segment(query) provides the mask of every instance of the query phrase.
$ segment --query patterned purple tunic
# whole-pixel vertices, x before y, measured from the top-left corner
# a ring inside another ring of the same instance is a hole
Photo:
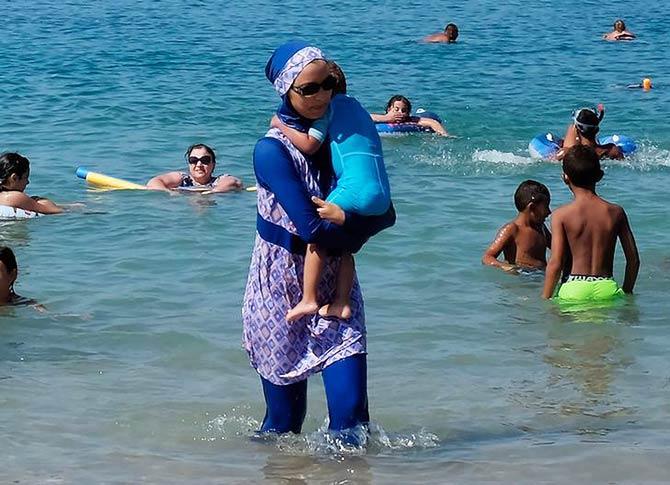
[[[302,299],[304,254],[295,254],[281,246],[265,240],[257,231],[243,304],[244,344],[249,355],[251,364],[261,376],[274,384],[285,385],[303,380],[338,360],[360,353],[366,353],[366,335],[363,298],[356,277],[351,294],[352,316],[349,320],[325,319],[317,316],[309,316],[290,323],[286,321],[286,313]],[[286,230],[292,234],[297,234],[296,227],[290,219],[275,194],[258,184],[257,203],[259,217]],[[266,136],[280,140],[290,153],[295,167],[307,191],[312,195],[324,198],[317,181],[309,168],[308,161],[279,130],[271,129]],[[327,260],[319,288],[319,304],[328,302],[334,299],[339,258],[334,257]]]

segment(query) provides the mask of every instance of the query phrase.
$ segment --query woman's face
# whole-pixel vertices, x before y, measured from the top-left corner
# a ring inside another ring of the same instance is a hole
[[[209,183],[215,164],[209,152],[205,148],[199,147],[193,149],[189,154],[188,160],[189,168],[189,172],[194,181],[200,184],[204,184]]]
[[[290,102],[292,106],[299,115],[305,118],[313,120],[320,118],[326,113],[332,96],[332,89],[326,90],[321,88],[314,95],[304,95],[300,93],[301,89],[311,83],[321,84],[327,77],[331,76],[330,69],[325,61],[318,60],[309,63],[297,77],[288,93]]]

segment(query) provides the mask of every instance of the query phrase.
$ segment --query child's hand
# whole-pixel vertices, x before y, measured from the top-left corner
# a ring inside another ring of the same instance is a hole
[[[313,203],[317,206],[317,212],[321,218],[329,221],[338,225],[344,225],[346,217],[345,213],[338,205],[327,202],[317,197],[313,196],[311,199]]]

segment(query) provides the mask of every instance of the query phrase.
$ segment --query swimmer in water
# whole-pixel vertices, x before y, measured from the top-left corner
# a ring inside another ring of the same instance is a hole
[[[41,214],[55,214],[63,212],[63,208],[59,206],[50,200],[42,197],[36,196],[31,197],[24,193],[29,182],[30,168],[30,163],[28,159],[17,153],[7,152],[0,155],[0,205],[33,212]]]
[[[514,202],[519,214],[516,218],[500,228],[494,240],[487,249],[482,258],[482,264],[497,267],[508,272],[517,272],[521,269],[544,269],[546,265],[546,250],[551,247],[551,235],[544,222],[550,213],[550,192],[545,185],[533,180],[526,180],[519,185],[514,194]],[[499,261],[498,257],[502,252],[504,256],[504,261]]]
[[[423,39],[424,42],[431,43],[456,43],[459,33],[458,27],[453,23],[449,23],[445,28],[443,32],[439,32],[428,36]]]
[[[596,192],[596,186],[603,176],[598,155],[592,147],[579,145],[569,148],[563,159],[563,180],[574,195],[573,201],[557,209],[552,216],[552,227],[551,256],[547,266],[542,297],[546,299],[553,297],[562,271],[563,279],[558,294],[559,299],[574,300],[601,300],[614,298],[624,293],[632,293],[638,273],[640,262],[635,240],[624,209],[599,197]],[[626,261],[624,283],[621,289],[613,279],[613,264],[617,239],[621,242]]]
[[[637,36],[631,32],[627,31],[624,21],[618,18],[613,25],[614,30],[611,32],[603,34],[603,39],[609,41],[630,40],[634,40]]]
[[[14,254],[10,247],[2,246],[0,248],[0,305],[10,304],[19,298],[14,291],[13,286],[17,278],[18,274],[17,262]]]
[[[385,114],[372,114],[370,115],[375,123],[387,123],[391,124],[400,123],[415,123],[421,126],[432,129],[436,133],[442,136],[449,137],[451,136],[440,122],[431,118],[411,116],[411,103],[407,98],[401,95],[395,95],[388,101]]]
[[[177,171],[166,173],[152,178],[147,184],[147,189],[168,191],[177,190],[186,190],[199,192],[205,194],[221,193],[240,190],[244,187],[238,178],[226,174],[214,177],[213,172],[216,166],[216,156],[214,150],[205,144],[194,144],[187,149],[185,156],[189,169],[188,173]]]
[[[578,145],[584,145],[592,147],[596,152],[600,158],[619,159],[623,159],[624,155],[620,147],[613,143],[605,144],[599,144],[596,139],[596,136],[599,131],[599,125],[604,116],[605,111],[603,106],[599,105],[597,109],[587,108],[582,108],[573,112],[573,122],[567,129],[561,149],[557,152],[556,159],[562,160],[567,150],[572,147]]]

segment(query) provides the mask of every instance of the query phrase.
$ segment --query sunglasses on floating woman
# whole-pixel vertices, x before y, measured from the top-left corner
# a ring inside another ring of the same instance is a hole
[[[212,157],[209,155],[205,155],[199,158],[194,156],[189,156],[188,159],[188,163],[194,165],[195,165],[199,162],[203,165],[207,166],[208,165],[212,163]]]

